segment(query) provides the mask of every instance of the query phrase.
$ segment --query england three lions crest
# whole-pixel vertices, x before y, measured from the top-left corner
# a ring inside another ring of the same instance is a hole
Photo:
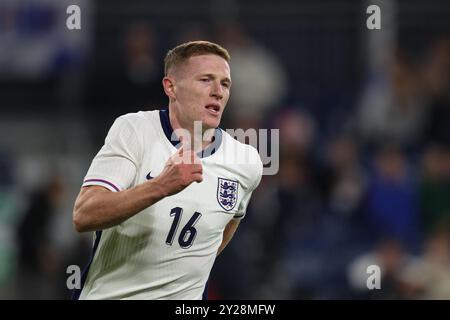
[[[238,194],[238,182],[236,181],[223,178],[218,178],[217,197],[218,202],[223,209],[227,211],[232,210],[235,206],[237,202]]]

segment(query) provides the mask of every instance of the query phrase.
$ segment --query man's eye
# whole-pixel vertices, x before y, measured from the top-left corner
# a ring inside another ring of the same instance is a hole
[[[221,84],[226,88],[229,88],[230,86],[231,85],[227,82],[225,82]]]
[[[203,78],[201,79],[200,80],[200,81],[204,82],[208,82],[211,80],[208,78]]]

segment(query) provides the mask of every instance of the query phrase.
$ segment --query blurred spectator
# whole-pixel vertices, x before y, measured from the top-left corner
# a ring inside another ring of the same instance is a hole
[[[280,130],[280,150],[288,152],[297,152],[302,155],[306,155],[314,152],[314,144],[317,134],[317,125],[315,120],[310,113],[297,106],[296,106],[277,111],[276,118],[272,119],[274,126]]]
[[[314,120],[309,113],[305,111],[292,109],[286,109],[280,113],[274,121],[274,126],[280,129],[280,168],[277,178],[278,200],[280,208],[280,213],[278,217],[278,221],[279,225],[274,228],[287,238],[296,234],[296,228],[303,228],[313,221],[314,217],[319,209],[320,200],[320,196],[318,188],[318,180],[315,175],[317,172],[314,155],[314,144],[316,137],[316,126]]]
[[[342,134],[330,142],[326,150],[325,168],[322,173],[320,181],[323,189],[324,197],[328,200],[329,204],[330,210],[346,218],[353,218],[359,214],[365,197],[367,180],[365,171],[361,164],[360,151],[356,141],[349,135]]]
[[[373,174],[370,179],[369,183],[366,207],[367,220],[375,233],[378,237],[384,236],[388,236],[400,241],[409,249],[416,249],[420,238],[419,229],[419,204],[418,197],[419,185],[414,173],[409,166],[407,155],[398,147],[391,145],[386,145],[381,148],[375,156],[375,166]]]
[[[430,114],[426,132],[428,141],[430,141],[450,146],[450,37],[443,37],[435,41],[432,45],[429,53],[425,61],[423,69],[423,84],[428,97],[428,105]]]
[[[128,26],[123,37],[123,64],[120,65],[124,83],[119,86],[124,91],[125,101],[127,101],[132,105],[140,105],[144,107],[148,105],[152,98],[162,91],[160,83],[161,75],[160,63],[157,62],[157,49],[156,36],[152,28],[148,23],[140,22]]]
[[[425,244],[425,249],[421,258],[416,261],[405,269],[401,276],[401,288],[404,298],[415,299],[435,299],[450,300],[450,236],[447,225],[443,227],[436,228],[434,232],[430,235]]]
[[[321,202],[314,181],[312,163],[304,156],[286,151],[280,158],[280,173],[276,176],[267,176],[263,181],[258,192],[254,196],[247,217],[248,221],[242,225],[242,230],[235,235],[238,240],[239,245],[232,245],[229,252],[224,252],[223,258],[227,258],[233,249],[234,255],[229,261],[238,261],[242,268],[238,275],[233,274],[240,279],[224,286],[234,288],[233,292],[239,292],[237,298],[250,297],[257,299],[265,299],[273,297],[280,299],[288,299],[296,296],[298,287],[292,272],[285,270],[284,262],[288,259],[297,259],[299,252],[299,242],[313,227],[320,214]],[[218,278],[224,277],[222,273]]]
[[[33,193],[30,198],[29,207],[25,213],[17,231],[17,235],[19,246],[19,270],[18,279],[19,297],[26,299],[54,299],[59,297],[59,283],[54,280],[60,279],[60,273],[62,269],[61,253],[58,253],[50,241],[50,232],[49,228],[54,215],[64,192],[64,188],[60,177],[56,176],[40,189]]]
[[[265,279],[262,294],[264,299],[272,296],[274,292],[277,297],[286,299],[307,297],[310,293],[307,288],[303,288],[304,283],[296,270],[291,270],[287,261],[294,264],[300,260],[301,251],[300,242],[315,228],[320,218],[323,203],[319,193],[316,164],[314,157],[316,133],[316,123],[309,113],[299,108],[288,108],[278,113],[273,122],[273,126],[280,129],[280,169],[276,176],[267,178],[255,198],[260,200],[255,206],[259,221],[259,213],[272,217],[271,224],[259,229],[264,231],[261,235],[261,239],[264,239],[264,254],[269,268]]]
[[[425,150],[422,161],[421,200],[422,220],[425,231],[429,233],[435,229],[439,225],[444,224],[450,227],[450,152],[448,147],[440,145],[431,145]]]
[[[420,89],[419,80],[416,69],[405,52],[399,50],[392,59],[392,63],[389,64],[385,75],[370,83],[363,96],[359,114],[359,129],[364,141],[378,145],[386,141],[397,144],[401,146],[411,147],[422,139],[425,122],[426,107],[423,95]]]

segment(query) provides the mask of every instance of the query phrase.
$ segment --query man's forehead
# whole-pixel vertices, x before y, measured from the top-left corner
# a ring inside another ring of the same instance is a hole
[[[183,68],[185,72],[192,74],[206,73],[210,74],[211,73],[223,73],[224,76],[230,76],[230,68],[228,62],[224,59],[217,55],[209,54],[207,55],[198,55],[190,57],[184,64]]]

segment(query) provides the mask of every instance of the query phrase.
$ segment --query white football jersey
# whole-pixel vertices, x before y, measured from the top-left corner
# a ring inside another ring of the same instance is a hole
[[[249,145],[240,143],[223,130],[216,128],[214,142],[200,155],[203,168],[203,181],[199,183],[194,182],[179,193],[163,199],[120,224],[111,228],[95,232],[93,254],[82,278],[82,289],[75,293],[75,298],[86,299],[201,299],[222,238],[224,229],[230,220],[244,217],[251,194],[261,180],[263,167],[257,150]],[[168,110],[163,110],[132,113],[117,118],[106,137],[104,145],[94,159],[85,178],[83,186],[98,185],[116,192],[134,187],[160,174],[166,162],[177,150],[178,141],[172,141],[173,130],[170,125]]]

